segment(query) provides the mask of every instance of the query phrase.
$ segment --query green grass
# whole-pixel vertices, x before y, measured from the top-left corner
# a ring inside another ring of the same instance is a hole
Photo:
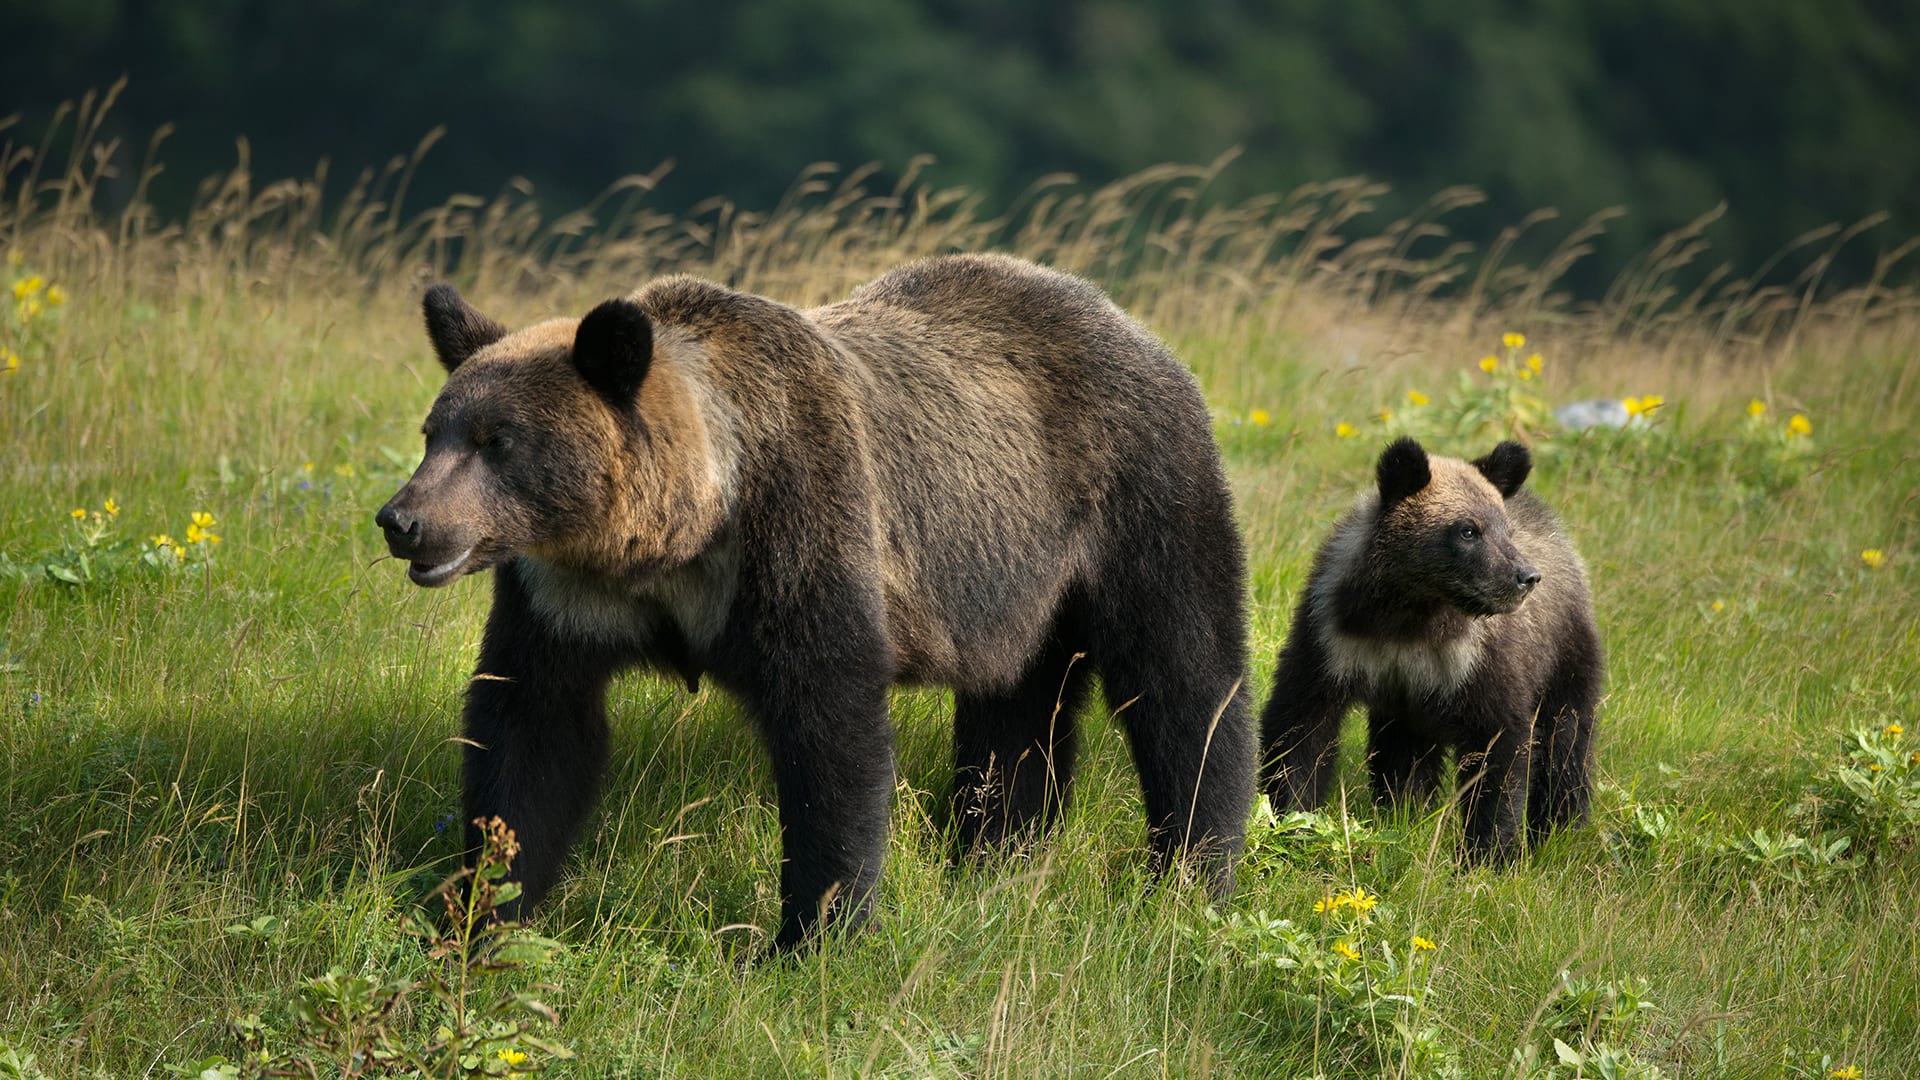
[[[1462,1076],[1513,1076],[1516,1049],[1551,1050],[1559,972],[1614,985],[1645,979],[1652,1015],[1609,1037],[1670,1076],[1821,1076],[1850,1064],[1877,1078],[1920,1072],[1920,944],[1912,922],[1920,865],[1910,838],[1867,863],[1801,884],[1724,854],[1729,838],[1798,826],[1791,807],[1837,760],[1841,732],[1896,723],[1920,733],[1920,465],[1912,438],[1920,340],[1910,298],[1840,296],[1780,323],[1781,297],[1754,290],[1675,320],[1551,304],[1519,286],[1474,308],[1363,284],[1365,266],[1323,275],[1235,256],[1255,206],[1155,263],[1125,264],[1091,232],[1099,198],[1049,235],[997,236],[952,217],[892,228],[843,209],[701,246],[570,259],[533,239],[496,247],[457,268],[480,304],[511,322],[564,310],[679,266],[802,302],[829,297],[892,260],[968,238],[1046,256],[1111,284],[1196,366],[1211,399],[1251,551],[1255,694],[1260,701],[1314,546],[1368,475],[1386,426],[1369,419],[1383,402],[1445,452],[1481,451],[1493,436],[1446,433],[1444,391],[1513,324],[1545,353],[1549,398],[1662,392],[1670,401],[1653,433],[1544,442],[1534,483],[1560,509],[1588,560],[1612,671],[1601,723],[1597,821],[1503,873],[1456,868],[1451,814],[1382,821],[1365,802],[1357,737],[1344,770],[1358,820],[1380,830],[1343,859],[1265,831],[1223,916],[1265,914],[1310,926],[1316,898],[1356,884],[1380,895],[1394,932],[1431,938],[1417,1020]],[[0,1036],[53,1077],[157,1075],[238,1050],[227,1024],[251,1012],[286,1032],[298,988],[336,964],[353,974],[418,978],[432,966],[400,920],[453,867],[460,698],[488,601],[485,581],[419,591],[382,554],[371,514],[404,476],[439,378],[414,315],[424,240],[397,226],[376,243],[318,245],[294,223],[216,244],[217,226],[125,238],[87,212],[41,209],[0,215],[0,248],[66,289],[68,302],[13,339],[22,365],[0,379],[0,555],[0,940]],[[732,702],[634,676],[615,687],[616,745],[604,807],[537,926],[567,950],[521,975],[559,1009],[564,1075],[1249,1076],[1420,1074],[1427,1067],[1391,1036],[1370,1066],[1364,1039],[1286,1003],[1287,973],[1228,962],[1194,890],[1146,881],[1139,798],[1116,726],[1090,716],[1083,783],[1061,832],[1019,857],[953,866],[935,812],[946,784],[950,698],[930,692],[897,695],[899,781],[889,865],[873,930],[782,963],[754,959],[777,915],[777,823],[764,755]],[[213,513],[222,543],[166,572],[135,560],[151,533],[183,536],[193,511]],[[69,510],[119,507],[80,587],[47,577],[79,535]],[[1682,835],[1648,855],[1607,843],[1631,804],[1669,808]],[[1781,473],[1761,467],[1794,410],[1814,421]],[[439,1015],[417,995],[394,1018],[400,1031],[429,1032]],[[1752,396],[1771,403],[1762,435],[1745,434]],[[280,922],[262,935],[227,930],[265,914]]]

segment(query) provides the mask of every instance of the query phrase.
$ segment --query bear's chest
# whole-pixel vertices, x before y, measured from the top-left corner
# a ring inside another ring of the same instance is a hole
[[[1415,700],[1442,698],[1456,692],[1470,680],[1481,663],[1486,647],[1484,624],[1474,622],[1463,634],[1439,641],[1414,640],[1402,641],[1346,634],[1329,628],[1322,628],[1322,641],[1326,650],[1329,673],[1367,697],[1402,697]]]
[[[637,582],[576,571],[524,555],[514,564],[534,613],[557,637],[645,651],[661,647],[690,652],[696,660],[709,650],[725,626],[732,605],[738,576],[737,549],[727,544],[670,571]]]

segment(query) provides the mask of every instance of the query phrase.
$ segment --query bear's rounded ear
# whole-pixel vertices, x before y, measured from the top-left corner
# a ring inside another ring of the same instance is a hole
[[[483,315],[466,302],[450,284],[438,284],[428,289],[423,299],[423,309],[428,336],[443,367],[450,374],[480,349],[506,336],[505,328]]]
[[[1379,458],[1376,470],[1382,508],[1389,506],[1424,489],[1431,482],[1431,472],[1427,454],[1417,441],[1407,436],[1402,436],[1387,446]]]
[[[1471,463],[1499,490],[1503,498],[1510,498],[1521,488],[1530,473],[1531,467],[1530,451],[1522,444],[1511,440],[1500,442],[1489,454]]]
[[[617,407],[625,407],[633,401],[649,369],[652,357],[651,321],[640,306],[628,299],[614,299],[602,303],[587,314],[577,328],[573,351],[573,362],[585,381],[609,403]]]

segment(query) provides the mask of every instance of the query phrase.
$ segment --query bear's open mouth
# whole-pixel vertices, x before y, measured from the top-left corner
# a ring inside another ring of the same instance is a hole
[[[456,576],[472,555],[473,548],[469,547],[447,562],[430,568],[423,568],[419,562],[409,563],[408,576],[415,584],[427,587],[433,587],[448,583]]]

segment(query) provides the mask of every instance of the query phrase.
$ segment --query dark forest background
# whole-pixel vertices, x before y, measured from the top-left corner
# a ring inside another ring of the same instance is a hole
[[[1627,207],[1574,284],[1592,290],[1652,239],[1725,202],[1729,212],[1709,231],[1718,260],[1751,268],[1807,230],[1885,210],[1892,220],[1851,244],[1841,265],[1855,276],[1920,228],[1920,2],[1893,0],[1312,0],[1260,4],[1230,0],[575,0],[164,0],[7,0],[0,14],[0,111],[20,118],[0,139],[33,142],[59,102],[129,76],[107,132],[124,140],[129,175],[158,126],[173,123],[155,201],[178,214],[201,178],[234,165],[236,136],[247,137],[256,177],[308,176],[324,156],[335,192],[444,124],[447,136],[424,159],[408,201],[418,209],[459,190],[486,195],[522,175],[551,210],[574,209],[620,176],[675,163],[650,203],[672,213],[714,195],[769,209],[810,162],[877,163],[896,173],[918,154],[934,155],[929,181],[978,188],[990,209],[1010,205],[1036,178],[1064,170],[1094,184],[1164,161],[1199,163],[1242,147],[1213,190],[1228,199],[1359,173],[1391,183],[1383,220],[1454,184],[1479,186],[1490,201],[1451,218],[1454,231],[1481,240],[1542,206],[1561,211],[1560,236],[1594,210]]]

